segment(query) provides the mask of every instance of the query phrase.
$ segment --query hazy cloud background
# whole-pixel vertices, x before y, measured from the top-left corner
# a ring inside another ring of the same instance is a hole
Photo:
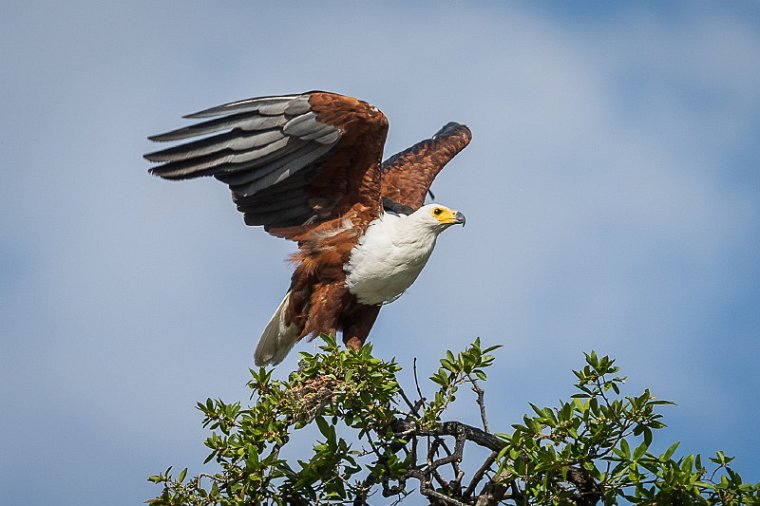
[[[749,481],[760,481],[760,442],[756,435],[760,317],[760,145],[760,8],[756,2],[646,2],[630,3],[499,2],[275,3],[253,2],[10,2],[0,20],[0,162],[0,402],[0,489],[7,504],[135,504],[159,493],[144,477],[168,466],[198,465],[206,455],[196,402],[209,396],[241,400],[255,341],[288,285],[290,244],[243,226],[224,186],[211,180],[169,183],[147,176],[141,154],[154,148],[144,137],[182,125],[179,115],[242,97],[323,89],[351,94],[377,104],[391,120],[388,155],[432,134],[449,119],[469,124],[475,139],[433,186],[439,201],[466,212],[469,225],[446,232],[424,274],[399,302],[385,308],[372,337],[376,354],[408,366],[418,356],[421,375],[428,375],[446,349],[461,349],[477,335],[487,344],[503,343],[488,391],[493,427],[516,423],[530,401],[548,405],[571,393],[572,373],[589,349],[615,356],[629,378],[630,394],[649,386],[657,396],[679,402],[666,412],[663,443],[681,438],[683,451],[709,453],[721,448],[738,457],[736,467]],[[453,414],[466,419],[475,415],[462,403]],[[278,370],[284,375],[297,361],[293,355]]]

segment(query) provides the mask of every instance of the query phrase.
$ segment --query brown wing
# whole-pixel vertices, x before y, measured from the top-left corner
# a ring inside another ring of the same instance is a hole
[[[393,204],[403,206],[414,212],[424,204],[426,195],[435,177],[452,158],[469,144],[471,137],[471,133],[468,127],[451,121],[441,129],[430,139],[424,140],[386,160],[382,165],[382,183],[381,194],[384,200],[390,200]]]
[[[213,118],[187,127],[151,137],[155,141],[173,141],[205,137],[145,155],[146,160],[162,163],[150,169],[151,173],[166,179],[181,179],[212,176],[228,184],[237,207],[244,214],[246,225],[262,225],[273,235],[294,238],[322,223],[359,208],[371,218],[380,213],[380,181],[379,168],[388,125],[387,118],[373,106],[354,98],[323,92],[310,92],[305,94],[253,98],[230,103],[185,116],[190,119]]]

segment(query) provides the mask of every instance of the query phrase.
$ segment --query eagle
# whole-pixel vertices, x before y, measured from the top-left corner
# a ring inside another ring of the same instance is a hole
[[[154,142],[184,141],[176,145],[144,155],[146,160],[157,163],[148,172],[170,181],[211,176],[227,184],[247,226],[262,226],[269,234],[297,242],[298,250],[290,257],[295,266],[287,293],[262,332],[254,356],[257,366],[280,363],[297,341],[324,333],[336,336],[339,331],[346,346],[358,349],[364,344],[382,306],[395,300],[415,281],[431,255],[438,235],[454,224],[465,224],[465,215],[438,203],[424,205],[434,178],[448,162],[472,140],[468,127],[451,121],[432,136],[382,162],[383,149],[388,129],[388,119],[379,109],[362,100],[330,92],[314,91],[300,94],[258,97],[236,101],[183,116],[199,122],[148,138]]]

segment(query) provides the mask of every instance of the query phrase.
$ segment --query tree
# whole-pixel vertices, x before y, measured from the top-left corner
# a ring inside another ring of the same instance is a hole
[[[197,405],[211,434],[204,443],[211,451],[205,462],[216,461],[221,471],[187,478],[187,467],[175,476],[170,468],[148,479],[164,487],[159,497],[146,501],[152,505],[313,504],[352,504],[358,506],[379,502],[400,502],[410,494],[420,493],[430,505],[579,505],[614,504],[731,505],[760,504],[760,484],[746,484],[730,466],[732,459],[720,451],[707,460],[696,454],[675,458],[678,442],[659,455],[649,451],[656,430],[665,427],[657,408],[670,402],[654,398],[647,389],[636,397],[620,394],[624,379],[610,357],[587,353],[583,368],[575,372],[577,393],[557,407],[530,406],[533,412],[504,433],[492,432],[487,420],[483,386],[496,346],[483,349],[478,339],[460,354],[448,352],[431,378],[437,389],[432,399],[424,399],[418,387],[415,401],[399,385],[396,375],[402,370],[397,364],[372,357],[369,344],[358,351],[338,348],[333,338],[322,336],[327,341],[319,354],[302,353],[301,367],[285,381],[272,380],[272,370],[251,370],[252,405],[244,410],[239,402],[230,403],[209,399]],[[313,446],[309,459],[290,462],[281,457],[281,451],[289,442],[293,431],[314,423],[323,437]],[[444,420],[444,414],[464,386],[473,391],[482,427]],[[464,461],[465,448],[484,448],[482,461]]]

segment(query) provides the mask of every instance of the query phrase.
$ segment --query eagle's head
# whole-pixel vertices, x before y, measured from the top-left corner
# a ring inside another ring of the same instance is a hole
[[[466,220],[464,214],[439,204],[428,204],[417,210],[414,214],[424,223],[429,226],[438,233],[455,224],[462,224],[464,227]]]

